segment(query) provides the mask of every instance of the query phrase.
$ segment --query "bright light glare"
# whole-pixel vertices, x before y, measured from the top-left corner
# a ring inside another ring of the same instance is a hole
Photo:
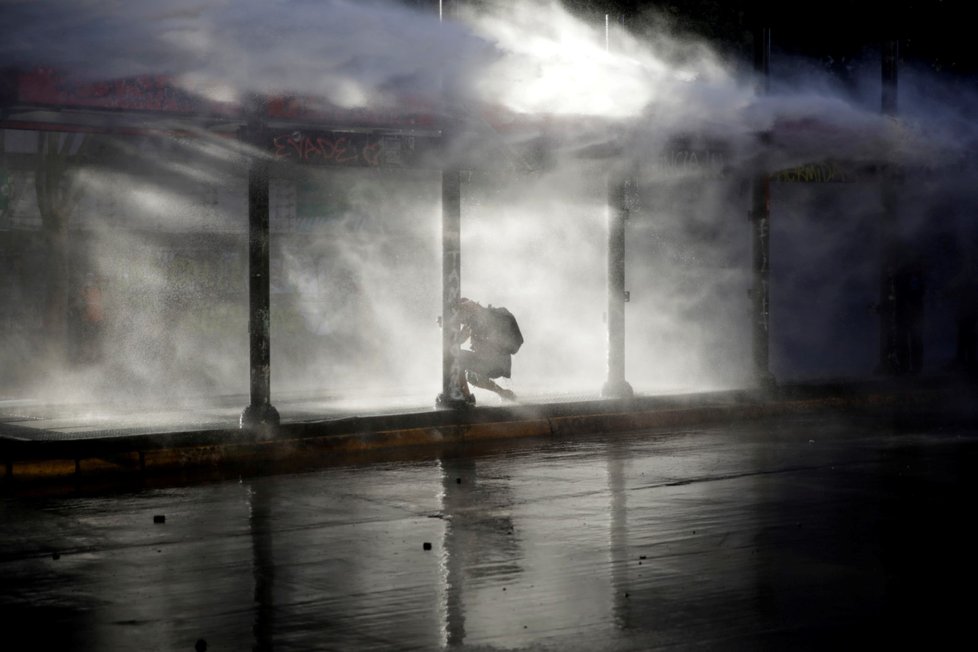
[[[716,72],[717,66],[708,57],[696,63],[700,70],[679,67],[668,60],[666,53],[673,46],[663,37],[655,44],[642,43],[624,30],[616,29],[606,35],[600,24],[591,25],[576,19],[556,2],[544,6],[520,4],[509,7],[505,15],[482,15],[472,18],[477,33],[494,43],[504,54],[501,59],[489,66],[475,86],[481,96],[500,102],[512,110],[523,113],[573,114],[623,118],[637,116],[654,104],[672,104],[689,93],[683,86]]]

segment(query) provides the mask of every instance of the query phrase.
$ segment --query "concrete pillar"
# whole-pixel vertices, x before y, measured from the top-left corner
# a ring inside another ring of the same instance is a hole
[[[752,179],[752,204],[751,213],[752,235],[752,350],[753,376],[756,383],[763,387],[775,384],[774,376],[770,371],[770,290],[769,286],[770,270],[770,181],[766,174],[759,173]]]
[[[887,165],[880,181],[881,203],[880,244],[880,283],[878,308],[879,318],[879,360],[876,372],[885,375],[898,375],[906,368],[906,361],[900,353],[899,342],[900,336],[897,315],[897,299],[896,276],[898,264],[898,244],[895,229],[898,217],[897,200],[897,184],[894,171]],[[896,116],[897,107],[898,41],[888,41],[883,44],[881,55],[881,113],[886,116]]]
[[[270,402],[270,312],[269,255],[269,174],[268,161],[262,153],[265,145],[264,132],[264,104],[259,101],[253,109],[245,135],[247,141],[258,150],[251,158],[248,174],[249,258],[249,328],[250,350],[250,404],[243,412],[240,419],[240,428],[267,429],[277,426],[280,420],[278,412]]]
[[[752,278],[751,299],[753,380],[759,387],[768,388],[775,384],[774,376],[770,371],[770,296],[769,292],[770,264],[770,180],[764,167],[762,155],[752,178],[751,187],[752,192],[750,218],[752,229]],[[754,61],[758,93],[764,94],[768,91],[771,36],[770,28],[759,28],[755,34]]]
[[[607,255],[608,305],[607,315],[608,337],[608,378],[602,389],[602,396],[609,398],[630,398],[634,391],[625,379],[625,304],[628,300],[628,293],[625,287],[625,227],[629,214],[627,199],[627,181],[611,176],[608,181],[608,251]]]
[[[881,55],[881,77],[882,81],[881,96],[881,110],[884,115],[895,116],[897,112],[898,72],[899,44],[897,40],[888,40],[883,45]]]
[[[460,348],[457,302],[461,295],[460,270],[461,182],[459,170],[453,168],[442,171],[442,256],[443,260],[442,283],[443,289],[442,306],[442,391],[436,399],[437,407],[458,408],[467,406],[458,381],[460,373],[458,356]]]

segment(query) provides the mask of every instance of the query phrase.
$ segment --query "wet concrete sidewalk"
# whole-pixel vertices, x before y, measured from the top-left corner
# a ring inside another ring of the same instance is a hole
[[[104,494],[2,498],[0,615],[5,638],[27,649],[99,650],[269,650],[644,650],[677,649],[768,650],[893,648],[953,649],[959,637],[970,634],[972,592],[978,569],[971,532],[978,477],[978,433],[973,419],[949,419],[941,408],[860,411],[828,410],[707,426],[487,441],[479,451],[463,444],[445,446],[430,459],[332,466],[318,471]]]
[[[82,486],[111,486],[114,482],[158,483],[192,476],[211,479],[308,470],[339,463],[406,456],[434,458],[441,447],[511,438],[564,437],[596,433],[745,422],[771,416],[829,409],[855,411],[904,406],[972,413],[977,385],[958,377],[789,384],[766,391],[751,389],[636,397],[626,400],[550,395],[532,396],[520,403],[451,410],[433,408],[422,396],[401,396],[373,402],[324,397],[297,397],[282,403],[283,424],[271,431],[243,431],[236,426],[242,397],[203,398],[166,411],[106,405],[46,406],[17,401],[0,404],[0,484],[6,493],[30,491],[39,486],[70,491]]]

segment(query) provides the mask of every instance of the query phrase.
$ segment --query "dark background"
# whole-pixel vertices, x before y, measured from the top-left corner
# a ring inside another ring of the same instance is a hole
[[[968,76],[978,74],[978,54],[973,46],[973,24],[968,3],[955,1],[889,2],[882,8],[873,3],[832,0],[814,3],[760,2],[756,0],[687,0],[683,2],[642,2],[635,0],[565,0],[564,4],[577,14],[610,14],[637,31],[656,25],[669,24],[676,33],[704,37],[730,56],[750,56],[753,31],[760,25],[772,28],[772,48],[777,52],[811,57],[831,69],[844,74],[848,63],[878,51],[883,40],[899,40],[901,59],[906,63],[925,65],[940,73]]]

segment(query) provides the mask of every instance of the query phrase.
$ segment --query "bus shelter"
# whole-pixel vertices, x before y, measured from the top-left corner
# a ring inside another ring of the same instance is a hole
[[[485,111],[475,119],[460,120],[432,103],[409,97],[390,110],[343,109],[309,97],[252,97],[237,103],[211,101],[192,96],[160,76],[96,81],[76,80],[50,69],[6,71],[0,86],[0,128],[44,133],[107,134],[123,137],[152,133],[221,139],[247,155],[248,273],[248,308],[250,399],[241,416],[241,428],[272,428],[280,421],[270,389],[269,179],[290,166],[365,168],[422,168],[441,172],[442,334],[442,391],[435,403],[440,407],[457,408],[466,405],[453,382],[457,375],[457,301],[461,294],[461,212],[463,184],[467,171],[491,166],[522,174],[546,163],[548,146],[559,146],[560,132],[552,119],[517,118],[496,107]],[[608,161],[607,321],[608,373],[601,393],[607,398],[628,398],[633,394],[625,372],[625,306],[629,298],[625,280],[626,226],[631,208],[629,190],[643,162],[620,160],[621,152],[613,146],[593,148],[581,155]],[[809,181],[799,170],[768,170],[761,161],[754,170],[735,170],[750,177],[752,250],[751,322],[754,378],[762,388],[776,385],[769,368],[770,182]],[[896,336],[893,330],[892,263],[885,252],[881,275],[880,364],[883,373],[893,372]],[[679,142],[661,156],[687,162],[711,175],[726,167],[722,145],[697,148]],[[883,91],[882,112],[896,113],[896,53],[892,42],[884,48],[882,60]],[[764,91],[769,73],[770,30],[760,30],[756,39],[755,66],[760,93]],[[884,214],[895,211],[891,176],[873,170],[860,176],[880,183]],[[58,184],[58,170],[37,176],[37,183]],[[763,143],[775,146],[781,133],[758,134]]]

